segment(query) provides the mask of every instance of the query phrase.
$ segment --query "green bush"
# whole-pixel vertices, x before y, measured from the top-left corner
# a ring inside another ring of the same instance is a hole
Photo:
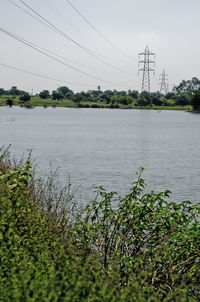
[[[145,183],[140,174],[137,181],[133,183],[130,192],[122,198],[115,192],[106,192],[102,186],[97,188],[98,197],[79,211],[74,200],[74,194],[69,192],[70,186],[60,191],[50,175],[46,181],[34,179],[29,160],[24,164],[13,165],[9,157],[9,149],[1,149],[0,162],[0,294],[1,301],[200,301],[199,273],[200,265],[200,205],[185,201],[179,204],[168,200],[170,192],[166,191],[157,194],[153,191],[144,194]]]
[[[19,98],[21,101],[26,102],[30,101],[31,97],[29,94],[29,93],[26,92],[22,94]]]

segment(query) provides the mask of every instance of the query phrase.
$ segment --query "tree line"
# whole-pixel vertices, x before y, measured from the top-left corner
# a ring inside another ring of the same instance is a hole
[[[144,91],[140,93],[136,90],[121,91],[113,90],[109,90],[101,91],[100,87],[96,90],[80,91],[82,92],[74,93],[72,90],[65,86],[62,86],[55,90],[54,89],[50,94],[50,90],[43,90],[37,95],[43,100],[47,99],[51,99],[55,101],[70,100],[74,102],[78,107],[89,107],[88,103],[93,103],[92,107],[99,106],[102,104],[106,104],[111,108],[122,108],[120,107],[128,108],[134,106],[142,107],[161,106],[193,106],[193,110],[200,111],[200,80],[196,77],[194,77],[190,80],[184,80],[178,85],[173,88],[173,91],[163,94],[159,92],[155,92],[149,93]],[[1,95],[16,97],[17,95],[22,102],[27,102],[31,100],[31,95],[24,91],[19,90],[15,87],[9,90],[5,90],[0,87],[0,97]]]

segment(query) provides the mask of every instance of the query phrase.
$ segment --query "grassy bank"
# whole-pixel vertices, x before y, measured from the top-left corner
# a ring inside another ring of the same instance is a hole
[[[193,205],[189,202],[176,203],[168,201],[169,191],[156,194],[152,191],[147,194],[142,193],[146,184],[139,173],[137,181],[133,183],[129,192],[122,199],[114,192],[106,192],[102,186],[97,188],[98,194],[96,200],[90,201],[87,206],[81,208],[77,206],[69,184],[64,189],[59,189],[53,176],[49,176],[44,180],[36,180],[32,171],[30,161],[17,163],[10,159],[9,150],[4,148],[0,153],[0,240],[1,244],[0,253],[0,301],[174,301],[199,301],[200,297],[199,273],[200,265],[200,204]]]
[[[164,110],[179,110],[190,111],[192,110],[192,106],[188,105],[184,106],[158,106],[152,105],[149,109],[149,106],[136,106],[132,104],[128,105],[117,104],[109,104],[101,102],[83,102],[77,103],[71,100],[64,99],[58,101],[50,99],[52,98],[42,99],[38,96],[33,96],[30,101],[24,103],[18,99],[20,98],[16,96],[13,100],[13,106],[20,106],[29,108],[33,108],[37,106],[41,106],[45,108],[48,107],[59,107],[80,108],[99,108],[120,109],[143,109]],[[8,97],[3,96],[5,97],[0,97],[0,106],[6,106],[7,104],[7,100],[11,98]]]

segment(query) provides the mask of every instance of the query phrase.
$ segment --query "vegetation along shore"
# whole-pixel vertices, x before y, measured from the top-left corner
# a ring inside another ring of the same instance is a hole
[[[86,92],[75,93],[66,86],[62,86],[55,90],[51,93],[47,90],[42,90],[39,94],[31,96],[29,93],[17,89],[17,87],[13,87],[9,90],[0,89],[0,105],[5,106],[5,105],[12,106],[20,106],[28,108],[34,108],[35,106],[52,107],[63,107],[86,108],[105,108],[138,109],[177,110],[200,111],[200,81],[195,76],[192,79],[187,81],[183,80],[178,86],[174,87],[173,91],[164,95],[159,92],[154,92],[150,93],[144,92],[140,93],[136,90],[122,91],[112,90],[101,91],[100,87],[96,90],[89,90]]]
[[[98,194],[96,199],[83,206],[77,205],[76,198],[71,189],[71,184],[67,184],[63,189],[59,188],[53,174],[44,179],[36,179],[32,169],[30,160],[17,162],[11,159],[9,149],[4,147],[0,151],[0,240],[1,244],[0,253],[0,301],[200,301],[200,295],[200,204],[193,204],[188,201],[177,203],[168,200],[171,192],[167,191],[156,194],[152,191],[144,194],[145,182],[142,178],[142,167],[138,174],[138,178],[132,185],[129,192],[123,197],[119,197],[116,192],[106,192],[102,186],[96,188]]]

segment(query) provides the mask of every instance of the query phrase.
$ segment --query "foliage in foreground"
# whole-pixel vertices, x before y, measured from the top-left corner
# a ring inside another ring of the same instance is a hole
[[[81,212],[77,209],[69,190],[57,192],[53,182],[49,179],[45,183],[34,179],[29,162],[12,168],[5,149],[0,159],[0,297],[1,301],[199,301],[200,297],[199,273],[200,265],[200,222],[199,218],[200,208],[199,204],[194,205],[187,201],[181,203],[167,202],[170,191],[157,194],[153,192],[144,195],[144,180],[139,176],[128,194],[122,198],[114,192],[107,193],[102,186],[97,188],[98,194],[97,198],[89,203]]]

